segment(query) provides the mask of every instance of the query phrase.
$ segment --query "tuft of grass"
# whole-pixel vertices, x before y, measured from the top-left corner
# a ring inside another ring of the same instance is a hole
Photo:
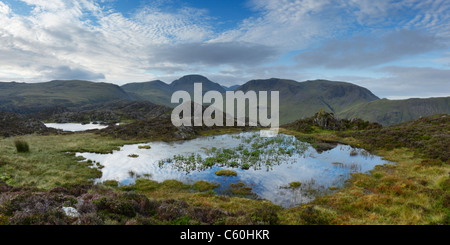
[[[129,155],[128,156],[128,157],[133,158],[137,158],[140,156],[136,154],[131,154]]]
[[[18,153],[26,153],[30,152],[30,150],[29,146],[27,142],[23,140],[16,140],[15,139],[14,144]]]
[[[193,189],[202,192],[209,191],[214,189],[218,187],[220,185],[213,183],[212,183],[205,181],[202,180],[195,182],[192,186]]]
[[[235,171],[229,170],[219,170],[214,173],[218,176],[226,176],[228,177],[233,176],[237,176],[237,173]]]
[[[107,180],[103,182],[103,185],[110,187],[118,187],[119,185],[118,181],[114,180]]]
[[[242,197],[250,197],[254,194],[251,187],[245,185],[245,183],[241,182],[237,182],[239,183],[231,184],[230,185],[230,191],[232,195],[234,195]]]
[[[301,186],[301,182],[295,181],[290,183],[289,182],[289,187],[292,188],[299,188]]]
[[[297,181],[293,181],[295,182],[290,182],[289,184],[285,186],[281,186],[280,188],[285,189],[297,189],[301,187],[302,185],[302,183]]]
[[[151,146],[147,145],[142,145],[144,146],[138,146],[139,149],[151,149]]]

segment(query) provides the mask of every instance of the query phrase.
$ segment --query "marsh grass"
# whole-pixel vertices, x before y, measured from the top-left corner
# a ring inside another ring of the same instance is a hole
[[[209,191],[214,189],[220,186],[219,184],[207,182],[208,181],[199,180],[201,181],[196,181],[192,186],[193,189],[202,192]]]
[[[145,145],[141,146],[138,146],[138,149],[151,149],[151,146],[149,145]]]
[[[237,183],[233,183],[229,185],[229,192],[230,194],[235,196],[251,198],[251,197],[255,198],[257,196],[252,192],[252,188],[244,183],[243,182],[239,182]]]
[[[252,169],[260,169],[264,167],[268,169],[274,165],[280,164],[295,155],[301,155],[308,149],[309,144],[301,141],[292,136],[280,135],[270,138],[265,138],[259,137],[259,134],[255,133],[248,136],[235,135],[231,137],[241,140],[239,146],[232,148],[222,148],[212,147],[206,150],[207,157],[203,158],[197,153],[192,153],[189,155],[176,155],[170,158],[164,159],[159,161],[160,168],[167,163],[171,163],[171,166],[179,171],[184,171],[189,172],[197,170],[203,170],[214,166],[225,167],[240,168],[244,170]]]
[[[237,176],[237,173],[235,171],[229,170],[219,170],[214,173],[218,176],[226,176],[228,177],[233,176]]]
[[[23,140],[19,140],[19,139],[14,141],[14,144],[18,153],[26,153],[30,152],[30,150],[29,146],[27,142]]]
[[[295,181],[294,182],[290,182],[289,185],[290,188],[299,188],[301,186],[301,182]]]

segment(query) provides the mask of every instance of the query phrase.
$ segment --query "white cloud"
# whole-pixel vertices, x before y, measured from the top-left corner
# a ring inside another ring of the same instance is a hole
[[[309,0],[287,1],[289,0],[277,1],[264,0],[262,1],[252,1],[252,5],[254,9],[260,12],[260,16],[249,18],[243,21],[238,28],[227,31],[218,36],[214,41],[239,41],[257,43],[276,47],[283,50],[296,49],[303,48],[311,42],[315,38],[328,36],[333,34],[341,23],[340,17],[336,15],[331,18],[327,18],[329,14],[335,10],[329,0]]]
[[[446,48],[441,39],[422,31],[414,30],[400,30],[378,37],[358,36],[348,40],[331,40],[324,43],[324,45],[313,50],[300,53],[296,58],[301,67],[324,67],[332,69],[343,68],[359,68],[375,66],[419,54],[421,54],[436,50],[441,50]]]
[[[224,79],[227,83],[244,82],[248,79],[278,77],[298,80],[320,78],[328,74],[316,74],[313,69],[322,66],[341,69],[351,67],[363,68],[395,61],[410,55],[419,55],[434,49],[434,44],[448,43],[450,39],[450,0],[381,0],[377,1],[361,0],[250,0],[249,4],[254,11],[254,16],[246,18],[234,28],[220,33],[215,30],[213,18],[203,9],[180,7],[170,13],[162,9],[160,1],[125,15],[95,0],[22,0],[32,8],[29,15],[16,14],[13,8],[0,0],[0,80],[44,81],[69,76],[74,76],[117,83],[145,81],[168,75],[175,77],[181,73],[198,73]],[[281,62],[269,63],[279,56],[300,49],[319,56],[308,57],[312,70],[300,70],[295,66]],[[394,81],[405,81],[406,73],[389,71],[387,78]],[[389,42],[387,32],[403,34],[402,30],[412,35],[390,35],[402,42]],[[448,55],[441,58],[432,57],[437,61],[449,65]],[[373,44],[379,45],[379,52],[370,52],[367,48]],[[328,48],[331,53],[316,51],[317,46]],[[351,57],[338,55],[350,51]],[[431,79],[439,79],[431,73],[422,72],[430,75]],[[385,86],[383,80],[371,79]],[[409,37],[415,43],[406,43]]]
[[[5,16],[9,15],[10,11],[11,11],[9,7],[7,6],[9,5],[7,5],[2,2],[0,2],[0,16],[3,16],[1,15]]]
[[[406,1],[390,0],[284,0],[277,1],[267,0],[253,0],[250,5],[258,12],[257,16],[245,19],[238,27],[220,34],[214,41],[236,41],[253,42],[276,47],[285,50],[296,50],[308,48],[323,40],[340,38],[341,36],[366,35],[381,35],[387,30],[412,29],[419,29],[440,37],[450,39],[450,0],[410,0]]]
[[[410,67],[391,66],[381,68],[374,70],[381,75],[377,78],[365,77],[337,77],[335,78],[351,82],[365,87],[381,98],[398,99],[410,98],[441,97],[446,97],[450,95],[450,87],[448,86],[450,74],[450,70],[446,69],[440,69],[428,67]]]
[[[159,60],[150,60],[152,50],[156,44],[187,42],[202,42],[211,34],[210,27],[203,23],[197,21],[202,15],[201,11],[196,11],[192,9],[181,9],[179,13],[171,14],[155,9],[143,8],[127,19],[120,13],[103,9],[93,1],[85,0],[68,1],[62,0],[32,1],[23,1],[33,7],[30,16],[23,16],[13,13],[7,5],[0,1],[0,64],[1,68],[8,67],[23,68],[34,71],[28,74],[38,74],[35,79],[51,79],[59,75],[39,70],[43,67],[52,67],[54,71],[61,71],[60,67],[66,67],[73,71],[88,71],[93,74],[101,74],[109,81],[140,81],[152,78],[152,74],[147,73],[146,68],[159,63]],[[15,74],[3,72],[0,79],[4,80],[10,77],[26,79],[22,72]],[[99,79],[103,76],[90,76]],[[12,69],[19,72],[21,69]]]

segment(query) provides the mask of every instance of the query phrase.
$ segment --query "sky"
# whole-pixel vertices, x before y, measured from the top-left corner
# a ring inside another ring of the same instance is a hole
[[[241,0],[194,0],[190,1],[170,0],[0,0],[0,81],[39,82],[61,79],[77,79],[112,83],[120,85],[132,82],[144,82],[158,79],[168,83],[184,75],[201,74],[216,82],[226,86],[241,84],[253,79],[284,78],[299,81],[322,79],[350,82],[367,88],[381,98],[400,99],[450,96],[450,0]]]

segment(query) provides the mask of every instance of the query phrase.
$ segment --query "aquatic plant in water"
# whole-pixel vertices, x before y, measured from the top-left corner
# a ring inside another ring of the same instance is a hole
[[[280,164],[284,162],[295,155],[302,155],[308,149],[309,144],[296,139],[295,137],[279,134],[278,136],[270,138],[257,137],[257,134],[246,136],[235,136],[235,138],[241,140],[241,144],[233,148],[223,148],[211,147],[205,151],[207,156],[203,158],[200,154],[193,153],[187,156],[181,155],[176,155],[171,158],[160,160],[158,165],[161,167],[166,163],[171,163],[173,167],[179,170],[183,170],[189,172],[195,170],[202,170],[216,166],[223,167],[240,168],[246,170],[251,168],[256,169],[260,169],[263,167],[271,168],[269,167]]]

